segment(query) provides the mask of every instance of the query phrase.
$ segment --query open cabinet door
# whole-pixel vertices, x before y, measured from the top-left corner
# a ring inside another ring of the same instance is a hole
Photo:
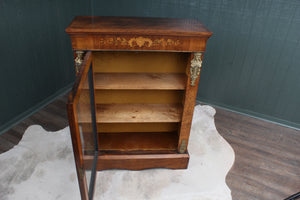
[[[97,131],[95,109],[94,86],[94,82],[92,60],[92,52],[87,52],[82,63],[79,73],[78,73],[72,90],[70,93],[67,106],[73,149],[78,180],[81,196],[81,200],[91,200],[93,199],[96,176],[96,171],[98,152],[98,148]],[[84,164],[83,159],[85,156],[93,157],[93,163],[92,167],[87,168]]]

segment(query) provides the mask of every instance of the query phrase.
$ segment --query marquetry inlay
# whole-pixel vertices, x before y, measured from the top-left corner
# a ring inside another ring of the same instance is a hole
[[[181,44],[180,40],[175,40],[167,38],[154,39],[138,36],[140,37],[135,37],[129,38],[121,37],[101,38],[96,41],[99,46],[113,45],[116,46],[127,46],[130,48],[140,47],[141,48],[146,48],[162,46],[162,47],[173,46],[177,46]]]

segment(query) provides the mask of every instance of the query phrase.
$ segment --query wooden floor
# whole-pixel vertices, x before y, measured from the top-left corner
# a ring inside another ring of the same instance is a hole
[[[279,200],[287,197],[300,191],[300,131],[288,128],[238,114],[223,110],[217,108],[217,113],[215,117],[215,123],[218,131],[229,143],[233,148],[235,152],[235,162],[226,179],[226,181],[232,192],[233,200]]]
[[[226,179],[228,185],[232,192],[233,200],[280,200],[300,191],[300,131],[284,127],[263,121],[220,109],[216,109],[217,113],[215,117],[215,121],[217,129],[222,136],[230,143],[234,150],[236,157],[234,166],[230,171]],[[0,136],[0,154],[10,149],[19,142],[23,134],[27,127],[33,124],[39,124],[49,131],[57,131],[67,126],[66,100],[68,96],[64,95],[17,125],[10,130]]]

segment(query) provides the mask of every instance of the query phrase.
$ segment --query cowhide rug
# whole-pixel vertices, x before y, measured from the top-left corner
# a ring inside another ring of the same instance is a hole
[[[214,118],[215,110],[209,106],[202,106],[198,105],[195,108],[189,146],[190,160],[188,170],[182,170],[154,169],[138,171],[116,170],[110,170],[98,172],[94,199],[105,200],[177,200],[181,199],[190,200],[231,200],[231,192],[225,182],[225,178],[234,161],[234,153],[231,147],[218,133],[214,124]],[[73,200],[80,199],[79,187],[77,181],[69,131],[68,127],[62,130],[55,132],[47,132],[41,126],[33,125],[26,130],[22,139],[19,144],[7,152],[0,154],[0,200]]]

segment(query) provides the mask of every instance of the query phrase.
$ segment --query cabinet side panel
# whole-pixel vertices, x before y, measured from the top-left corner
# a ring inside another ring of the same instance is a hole
[[[193,54],[191,54],[188,63],[186,70],[187,81],[186,82],[186,89],[183,101],[183,107],[182,120],[180,126],[179,137],[178,148],[178,152],[186,152],[187,150],[188,143],[190,132],[192,119],[194,110],[195,102],[197,94],[198,83],[199,81],[199,76],[195,79],[195,83],[193,87],[191,84],[191,78],[190,71],[191,61],[193,58]]]

